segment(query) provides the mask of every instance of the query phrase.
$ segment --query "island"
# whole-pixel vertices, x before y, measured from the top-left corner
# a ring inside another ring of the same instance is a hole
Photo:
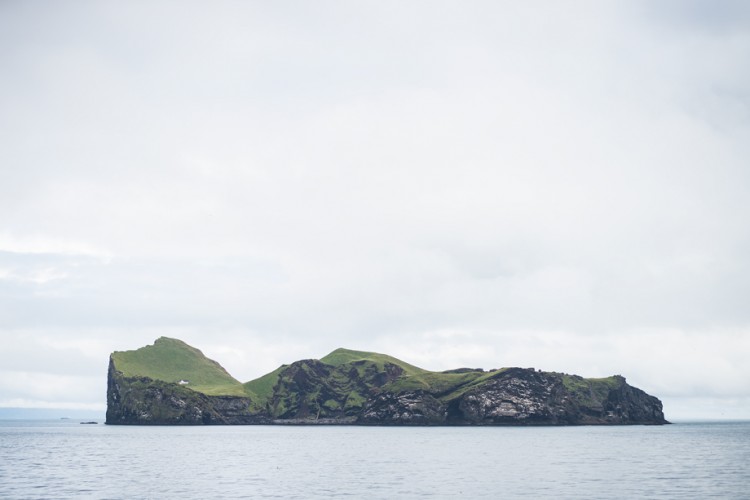
[[[575,375],[516,367],[495,369],[463,368],[438,372],[423,369],[384,354],[339,348],[320,359],[299,360],[246,383],[236,380],[218,363],[208,358],[199,350],[177,339],[162,337],[150,345],[131,351],[113,352],[109,358],[106,424],[115,425],[316,424],[383,425],[589,425],[666,424],[661,400],[625,383],[626,379],[619,375],[603,378],[585,378]]]

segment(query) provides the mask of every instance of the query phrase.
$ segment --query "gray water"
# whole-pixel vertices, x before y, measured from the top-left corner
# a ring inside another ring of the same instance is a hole
[[[688,423],[665,426],[585,427],[376,428],[347,426],[135,427],[81,425],[76,421],[37,422],[0,421],[0,498],[106,498],[117,499],[148,498],[421,498],[750,498],[750,422],[720,423]]]

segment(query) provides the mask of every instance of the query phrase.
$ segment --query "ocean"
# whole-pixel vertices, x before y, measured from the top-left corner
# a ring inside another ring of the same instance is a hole
[[[0,499],[58,499],[81,498],[110,499],[261,498],[495,498],[750,498],[750,422],[685,423],[663,426],[570,427],[429,427],[283,426],[152,427],[82,425],[77,421],[5,421],[0,421]]]

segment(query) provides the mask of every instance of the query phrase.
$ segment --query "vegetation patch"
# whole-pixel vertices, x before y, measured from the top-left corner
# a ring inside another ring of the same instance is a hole
[[[589,407],[601,407],[602,403],[606,400],[611,390],[616,389],[624,383],[624,378],[617,376],[602,378],[585,378],[575,375],[561,374],[563,384],[568,391],[582,404]]]
[[[155,341],[154,345],[144,347],[134,351],[116,352],[112,354],[112,359],[117,370],[121,372],[126,377],[147,377],[151,379],[177,384],[186,388],[209,395],[228,395],[245,396],[246,392],[241,383],[228,374],[224,368],[216,362],[204,356],[202,352],[179,340],[165,337],[161,337]]]
[[[368,361],[374,363],[378,368],[383,369],[385,364],[388,363],[398,366],[408,375],[412,375],[426,372],[426,370],[407,363],[391,356],[383,354],[371,352],[350,350],[344,348],[340,348],[335,350],[320,360],[322,362],[334,366],[340,366],[346,364],[352,364],[359,361]]]

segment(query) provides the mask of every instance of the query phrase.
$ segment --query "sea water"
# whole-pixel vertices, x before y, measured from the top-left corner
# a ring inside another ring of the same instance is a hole
[[[712,423],[681,423],[665,426],[568,427],[434,427],[280,426],[148,427],[81,425],[76,421],[0,421],[0,498],[22,499],[55,498],[139,499],[210,498],[492,498],[750,498],[750,422]]]

